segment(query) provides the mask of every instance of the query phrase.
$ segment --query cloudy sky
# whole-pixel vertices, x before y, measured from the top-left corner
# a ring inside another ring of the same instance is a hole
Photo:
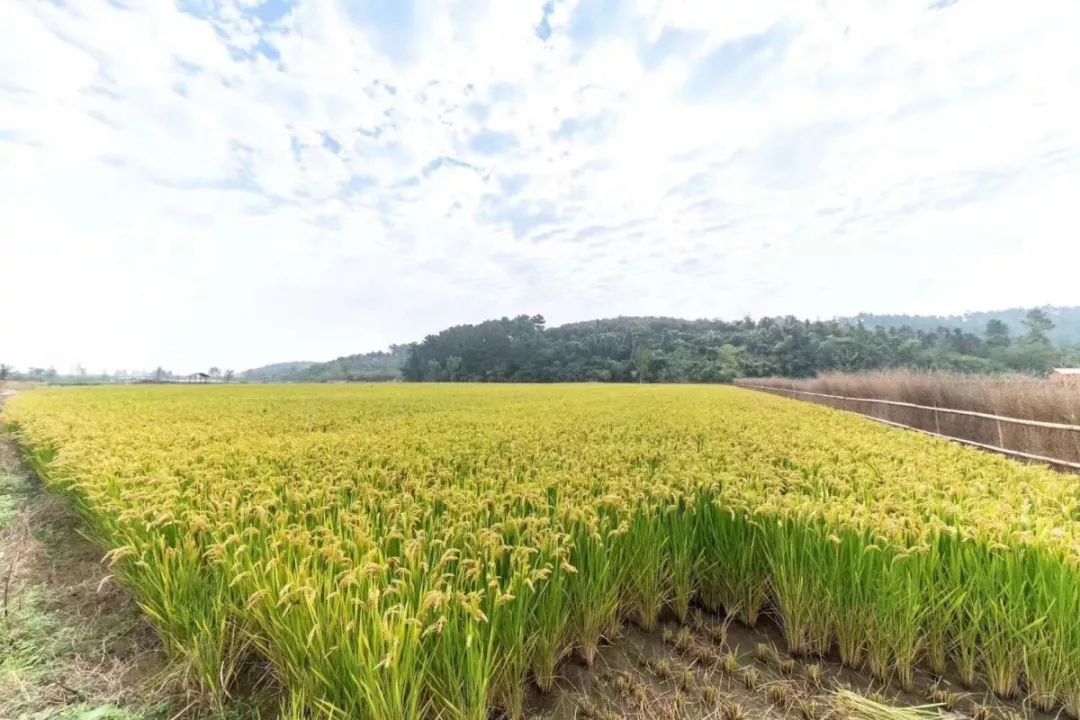
[[[1080,2],[1032,0],[806,0],[747,2],[712,0],[179,0],[4,0],[0,16],[0,362],[98,369],[244,367],[280,360],[329,358],[415,339],[449,325],[524,312],[545,314],[551,324],[624,313],[724,318],[775,313],[824,318],[866,311],[947,312],[1049,303],[1080,305]]]

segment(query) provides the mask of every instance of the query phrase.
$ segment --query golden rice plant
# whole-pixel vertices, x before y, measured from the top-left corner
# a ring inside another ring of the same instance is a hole
[[[1003,697],[1026,693],[1036,707],[1080,712],[1080,489],[1074,479],[786,399],[721,386],[379,386],[139,387],[36,390],[9,400],[3,421],[15,428],[33,463],[52,486],[69,497],[158,632],[189,692],[211,705],[223,705],[244,686],[243,672],[256,659],[269,665],[282,690],[282,715],[370,720],[482,720],[495,708],[521,718],[527,681],[547,691],[572,652],[592,663],[600,644],[617,636],[625,621],[651,628],[665,612],[684,619],[694,604],[724,610],[751,625],[766,617],[780,624],[790,653],[812,655],[837,649],[844,662],[910,686],[915,666],[955,670],[967,683],[986,683]]]

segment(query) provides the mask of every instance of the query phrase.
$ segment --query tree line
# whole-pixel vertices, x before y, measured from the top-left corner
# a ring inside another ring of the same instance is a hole
[[[1080,345],[1055,345],[1055,321],[1045,309],[1028,310],[1020,323],[1012,325],[999,318],[990,318],[978,331],[944,326],[929,328],[905,325],[871,326],[863,322],[802,320],[789,316],[731,321],[678,319],[659,317],[626,317],[582,322],[548,328],[542,315],[525,315],[451,327],[414,344],[392,346],[389,351],[344,356],[324,363],[300,362],[279,363],[237,373],[211,368],[208,375],[225,382],[377,382],[394,380],[456,382],[729,382],[736,377],[805,377],[828,371],[854,372],[887,369],[939,370],[975,374],[1018,372],[1040,375],[1057,366],[1080,366]],[[163,368],[134,379],[124,370],[112,375],[89,375],[80,369],[74,376],[60,375],[52,368],[33,368],[21,373],[0,362],[0,379],[27,379],[53,383],[129,382],[135,379],[168,382],[183,378]]]
[[[848,322],[860,323],[868,327],[899,327],[905,325],[917,330],[934,330],[940,327],[957,328],[978,334],[982,333],[990,320],[996,319],[1011,327],[1014,332],[1021,334],[1026,330],[1024,323],[1031,309],[1017,307],[990,311],[980,311],[957,315],[918,315],[861,313],[851,318],[841,319]],[[1054,322],[1048,336],[1051,341],[1062,348],[1080,344],[1080,307],[1047,305],[1039,309]]]
[[[82,365],[77,365],[73,372],[61,373],[51,366],[46,368],[32,366],[23,371],[19,371],[12,365],[0,363],[0,382],[8,380],[19,381],[30,381],[56,385],[124,384],[134,382],[150,382],[165,383],[186,381],[191,378],[191,374],[177,373],[160,366],[151,372],[132,372],[125,369],[119,369],[114,372],[102,371],[98,373],[88,372]],[[210,379],[216,382],[232,383],[235,378],[235,372],[230,369],[222,370],[216,366],[208,369],[205,373]]]
[[[854,372],[898,368],[976,373],[1020,372],[1043,375],[1055,366],[1080,363],[1080,347],[1057,347],[1049,336],[1055,325],[1045,310],[1032,309],[1025,316],[1022,333],[1014,335],[1007,323],[991,318],[979,334],[945,326],[929,330],[900,326],[871,328],[859,323],[800,320],[791,316],[733,321],[635,317],[590,321],[548,328],[542,315],[522,315],[449,328],[409,346],[401,374],[406,381],[473,382],[729,382],[736,377],[792,376],[803,377],[826,371]]]

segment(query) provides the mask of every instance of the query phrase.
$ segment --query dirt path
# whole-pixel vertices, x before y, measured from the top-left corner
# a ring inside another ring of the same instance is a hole
[[[160,645],[129,596],[109,581],[107,570],[100,561],[103,553],[78,533],[79,521],[61,499],[43,489],[37,477],[28,469],[14,440],[0,429],[0,720],[62,718],[74,720],[131,720],[172,715],[163,704],[156,708],[153,680],[165,664]]]

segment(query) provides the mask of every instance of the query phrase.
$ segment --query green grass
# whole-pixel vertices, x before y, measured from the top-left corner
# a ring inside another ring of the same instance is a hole
[[[0,471],[0,531],[2,531],[18,518],[20,509],[25,503],[30,493],[29,483],[23,478],[16,474]]]

